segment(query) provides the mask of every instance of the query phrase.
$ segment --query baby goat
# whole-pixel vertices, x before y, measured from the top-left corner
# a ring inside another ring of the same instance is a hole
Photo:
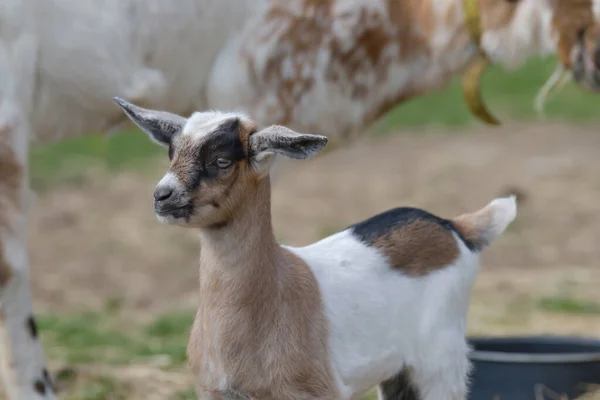
[[[467,392],[468,361],[465,328],[471,288],[478,269],[478,253],[502,233],[516,215],[515,197],[496,199],[479,211],[446,220],[419,209],[399,207],[368,219],[309,246],[297,248],[277,244],[271,225],[269,170],[277,154],[298,159],[305,159],[321,151],[328,141],[325,136],[298,134],[283,126],[257,127],[246,115],[213,111],[195,113],[188,119],[165,112],[143,109],[116,97],[126,114],[155,141],[167,147],[171,163],[170,170],[159,182],[154,193],[154,210],[160,221],[197,229],[200,239],[200,304],[187,346],[190,365],[196,377],[200,399],[273,399],[277,400],[316,399],[353,399],[378,384],[379,399],[464,400]]]

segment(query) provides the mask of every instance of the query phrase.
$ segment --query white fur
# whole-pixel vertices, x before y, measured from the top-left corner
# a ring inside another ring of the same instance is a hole
[[[539,54],[543,55],[552,53],[556,51],[557,36],[553,34],[551,25],[552,15],[552,5],[546,0],[527,0],[521,2],[512,21],[507,27],[493,31],[485,31],[482,37],[482,45],[488,55],[492,60],[510,68],[514,68],[521,64],[524,60],[532,54]],[[510,46],[505,45],[510,42]]]
[[[484,208],[489,209],[491,214],[490,218],[492,222],[488,224],[488,228],[485,233],[485,239],[490,243],[503,233],[510,223],[515,219],[517,211],[516,206],[516,195],[512,195],[508,197],[495,199]]]
[[[238,118],[242,120],[249,120],[248,116],[244,113],[240,111],[223,112],[219,111],[209,111],[207,112],[195,112],[191,115],[183,129],[182,135],[189,136],[198,139],[205,136],[206,134],[214,131],[223,123],[229,119],[234,119]]]
[[[344,231],[304,248],[289,248],[308,263],[319,282],[330,327],[330,343],[333,368],[342,382],[341,392],[349,398],[362,393],[397,374],[405,367],[413,367],[416,385],[429,388],[430,393],[423,400],[462,399],[466,393],[467,347],[465,340],[465,326],[472,284],[477,272],[478,258],[458,239],[461,254],[455,263],[423,278],[411,278],[392,268],[380,252],[363,244],[348,231]]]
[[[46,382],[43,375],[44,363],[42,348],[38,338],[33,338],[26,322],[32,314],[32,302],[29,290],[29,278],[27,250],[24,246],[25,241],[23,236],[26,235],[26,221],[21,213],[20,221],[16,221],[16,233],[0,232],[0,243],[6,256],[6,260],[13,269],[13,277],[5,287],[0,287],[0,308],[2,312],[0,327],[0,346],[4,350],[0,352],[0,371],[2,375],[4,385],[10,398],[29,399],[35,400],[42,399],[55,399],[50,387],[50,382]],[[39,380],[46,385],[46,395],[42,396],[34,390],[34,382]],[[15,362],[19,363],[15,369]]]
[[[348,398],[363,393],[379,383],[394,376],[406,367],[412,368],[414,383],[420,389],[424,400],[464,399],[467,390],[468,348],[465,339],[466,322],[472,285],[478,270],[479,256],[467,248],[463,241],[454,235],[461,253],[453,263],[423,277],[408,277],[399,270],[391,268],[384,254],[362,243],[348,229],[305,247],[297,248],[284,246],[305,260],[312,270],[319,284],[330,326],[330,343],[333,368],[341,383],[340,391]],[[514,197],[493,200],[488,206],[493,210],[486,238],[491,241],[501,234],[516,215],[516,202]]]
[[[301,77],[290,81],[293,88],[290,94],[281,94],[281,87],[269,80],[272,76],[260,77],[262,73],[275,54],[279,54],[277,33],[285,29],[285,22],[267,20],[268,9],[255,14],[238,37],[228,43],[216,60],[207,89],[207,99],[210,106],[219,109],[229,109],[234,106],[243,108],[259,122],[285,120],[285,124],[298,131],[318,131],[333,139],[344,133],[354,133],[363,130],[370,114],[383,104],[409,91],[427,92],[448,82],[448,78],[461,70],[475,53],[476,48],[464,30],[462,0],[433,0],[436,25],[429,53],[408,59],[403,57],[403,49],[395,43],[390,43],[382,52],[388,67],[373,68],[364,56],[357,55],[358,60],[364,60],[348,80],[328,80],[327,71],[333,56],[328,45],[333,41],[345,49],[351,49],[356,38],[356,27],[368,28],[369,24],[393,33],[396,28],[389,22],[386,8],[381,1],[338,0],[333,12],[344,16],[334,20],[330,31],[324,33],[320,42],[315,43],[315,51],[304,54],[291,53],[276,65],[281,77]],[[551,29],[551,7],[543,0],[528,0],[521,3],[516,18],[507,28],[485,33],[482,38],[485,49],[495,61],[511,66],[517,65],[533,54],[544,54],[555,51],[555,41]],[[362,83],[370,89],[364,97],[353,97],[349,91],[353,84]],[[381,16],[359,24],[360,9],[357,4],[372,14]],[[305,91],[302,80],[307,77],[314,83]],[[287,110],[284,103],[293,104],[293,109]],[[289,9],[293,13],[295,3],[290,2]],[[387,68],[387,74],[382,80],[380,74]]]
[[[592,0],[592,8],[594,16],[596,21],[600,20],[600,0]]]
[[[181,182],[180,182],[178,177],[172,172],[167,172],[161,179],[158,183],[157,186],[158,187],[164,186],[165,187],[173,188],[181,186]]]

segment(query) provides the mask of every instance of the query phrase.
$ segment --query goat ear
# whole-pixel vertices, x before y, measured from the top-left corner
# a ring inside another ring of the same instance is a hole
[[[249,137],[249,145],[252,155],[256,157],[264,153],[277,153],[290,158],[297,159],[306,159],[316,154],[324,149],[328,141],[327,137],[319,135],[298,133],[286,127],[278,125],[272,125],[261,130],[253,134]]]
[[[157,111],[142,108],[115,96],[114,100],[124,111],[127,116],[141,129],[145,132],[157,143],[166,147],[170,145],[172,138],[182,130],[187,121],[184,117],[164,111]]]

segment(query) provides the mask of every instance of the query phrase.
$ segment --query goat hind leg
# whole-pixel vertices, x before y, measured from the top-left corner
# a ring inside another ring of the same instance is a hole
[[[381,383],[377,388],[378,400],[420,400],[420,398],[412,382],[411,383],[410,371],[404,370],[397,375]]]
[[[429,359],[423,361],[422,365],[411,374],[412,380],[417,390],[420,400],[465,400],[467,396],[468,376],[470,368],[470,364],[467,355],[468,351],[468,347],[463,337],[461,340],[448,341],[445,345],[434,345]],[[445,341],[439,340],[442,344]]]

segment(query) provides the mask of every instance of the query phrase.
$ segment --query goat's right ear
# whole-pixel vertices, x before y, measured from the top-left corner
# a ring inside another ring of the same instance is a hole
[[[123,109],[125,113],[136,125],[150,136],[150,138],[159,144],[167,147],[170,145],[172,138],[182,130],[187,121],[184,117],[164,111],[158,111],[141,108],[116,96],[113,100]]]

